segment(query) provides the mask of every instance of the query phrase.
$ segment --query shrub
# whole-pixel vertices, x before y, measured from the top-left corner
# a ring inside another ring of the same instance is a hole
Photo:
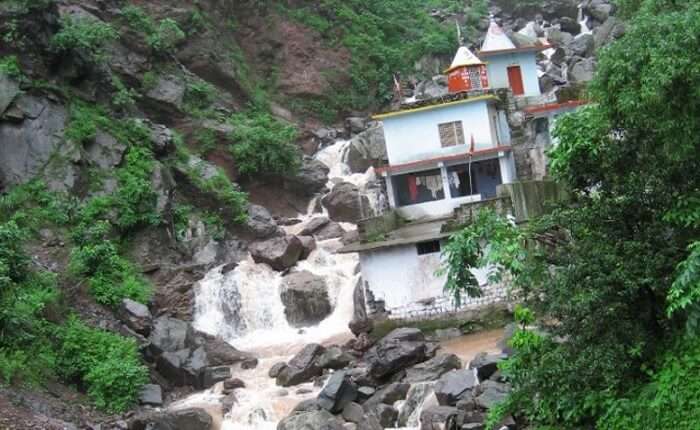
[[[210,107],[215,98],[215,88],[207,82],[202,80],[198,80],[194,81],[188,82],[184,98],[185,109],[190,113],[196,116],[203,116],[203,111]]]
[[[0,264],[2,264],[2,274],[12,282],[20,282],[25,278],[29,263],[29,259],[22,249],[22,245],[26,237],[26,233],[13,221],[8,222],[0,225]]]
[[[115,90],[112,100],[112,105],[120,111],[129,111],[135,106],[136,100],[139,96],[138,92],[132,88],[127,88],[120,78],[116,76],[112,76],[112,84]]]
[[[12,55],[0,59],[0,73],[17,80],[21,80],[24,76],[22,72],[21,67],[18,60],[16,56]]]
[[[230,121],[234,128],[230,137],[234,142],[230,149],[235,159],[237,167],[243,175],[261,174],[293,174],[299,167],[301,160],[300,152],[294,143],[299,131],[293,126],[283,123],[265,112],[255,109],[232,115]]]
[[[147,71],[149,72],[145,72],[143,77],[142,84],[142,88],[147,91],[151,90],[151,89],[155,88],[158,82],[158,75],[156,72],[152,71]]]
[[[123,412],[134,404],[142,387],[148,380],[148,372],[141,362],[136,342],[102,330],[91,328],[73,317],[69,319],[60,331],[60,341],[59,368],[65,378],[84,383],[87,387],[88,394],[98,407],[113,412]]]
[[[111,25],[95,19],[87,18],[79,18],[69,17],[61,19],[61,29],[53,37],[51,42],[54,49],[58,51],[74,51],[79,52],[87,56],[87,59],[96,63],[104,60],[105,54],[104,50],[105,46],[118,38],[118,34]]]
[[[180,28],[177,23],[177,22],[169,18],[167,18],[160,21],[154,32],[150,34],[147,38],[148,43],[154,51],[161,53],[172,51],[178,43],[185,39],[186,35]]]
[[[197,142],[199,151],[202,154],[206,154],[210,152],[216,148],[217,140],[216,134],[213,130],[209,129],[197,129],[194,134],[194,138]]]

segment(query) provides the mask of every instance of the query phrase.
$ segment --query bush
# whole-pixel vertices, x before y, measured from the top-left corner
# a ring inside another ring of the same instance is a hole
[[[70,318],[60,332],[61,347],[59,357],[59,368],[65,378],[84,383],[87,387],[88,394],[98,407],[113,412],[123,412],[136,403],[141,388],[148,380],[148,372],[146,367],[142,366],[136,342],[132,339],[127,339],[115,334],[89,327],[75,318]]]
[[[51,42],[53,48],[57,51],[75,51],[86,55],[88,60],[96,63],[103,61],[105,56],[104,47],[118,38],[118,34],[111,25],[95,19],[89,18],[79,18],[69,17],[61,19],[61,29],[53,37]]]
[[[300,153],[294,142],[298,135],[298,131],[294,126],[283,123],[267,113],[256,109],[252,109],[232,116],[229,120],[235,129],[230,136],[234,143],[230,149],[240,173],[245,175],[262,174],[294,174],[301,163]]]
[[[21,67],[18,60],[16,56],[12,55],[0,59],[0,73],[17,80],[21,80],[24,76],[22,72]]]
[[[160,53],[170,52],[186,37],[185,33],[181,30],[176,21],[169,18],[167,18],[160,21],[155,31],[148,36],[147,41],[153,50]]]
[[[184,98],[185,109],[191,114],[195,116],[203,116],[206,109],[210,107],[215,98],[215,88],[207,82],[202,80],[197,80],[188,82]]]

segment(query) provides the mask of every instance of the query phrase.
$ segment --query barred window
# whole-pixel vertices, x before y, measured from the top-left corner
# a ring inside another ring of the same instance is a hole
[[[442,147],[447,147],[459,145],[464,145],[465,143],[464,133],[462,123],[461,121],[455,121],[453,122],[438,124],[440,141]]]

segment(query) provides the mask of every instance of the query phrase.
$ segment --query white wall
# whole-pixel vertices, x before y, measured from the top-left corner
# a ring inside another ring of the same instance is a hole
[[[474,135],[475,149],[486,149],[496,145],[495,136],[492,137],[487,100],[470,102],[385,118],[382,120],[384,129],[389,164],[394,165],[458,154],[468,152],[472,134]],[[464,129],[465,145],[442,148],[439,137],[438,124],[462,120]]]
[[[524,88],[524,96],[536,96],[540,95],[539,81],[537,71],[536,52],[530,52],[525,52],[507,53],[489,56],[483,58],[487,63],[489,82],[490,88],[509,88],[509,83],[507,73],[508,66],[520,65]]]
[[[481,200],[480,195],[452,198],[447,198],[442,200],[427,202],[395,208],[397,213],[403,218],[409,220],[434,219],[444,217],[452,216],[454,209],[464,204],[475,201]]]
[[[392,312],[392,318],[403,318],[422,315],[435,309],[437,303],[444,312],[452,311],[451,297],[443,292],[445,276],[436,276],[435,271],[440,267],[441,253],[418,255],[415,244],[411,244],[359,253],[363,280],[376,300],[384,300],[386,309]],[[478,299],[465,299],[463,308],[483,305],[505,299],[505,290],[499,285],[487,285],[487,269],[477,269],[473,271],[485,292],[485,297]],[[417,302],[428,299],[436,299],[433,304],[422,304]]]

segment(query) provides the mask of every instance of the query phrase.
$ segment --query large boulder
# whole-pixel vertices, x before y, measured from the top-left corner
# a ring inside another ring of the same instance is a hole
[[[382,124],[376,124],[354,137],[348,145],[343,155],[342,160],[350,169],[352,173],[364,173],[370,167],[377,166],[387,158],[385,139]]]
[[[568,73],[568,77],[570,82],[577,83],[583,83],[588,82],[592,80],[594,76],[596,68],[596,60],[593,58],[583,58],[576,62],[570,69]]]
[[[63,140],[63,132],[67,118],[67,113],[64,107],[47,99],[25,95],[16,98],[10,110],[16,109],[22,120],[17,122],[0,122],[0,188],[26,182],[38,175],[46,166],[53,154],[57,152]],[[68,165],[57,166],[57,171],[52,172],[49,184],[57,183],[57,188],[67,189],[73,186],[75,180],[74,175],[70,173]],[[66,159],[65,164],[71,163]]]
[[[146,305],[134,301],[130,299],[123,299],[118,309],[117,314],[121,321],[125,323],[129,328],[142,335],[147,336],[149,335],[151,327],[152,317],[151,313]]]
[[[511,385],[488,380],[478,386],[478,394],[475,399],[477,406],[483,409],[490,409],[502,402],[506,399],[511,390]]]
[[[312,236],[318,231],[327,225],[330,221],[328,217],[324,216],[316,216],[305,223],[302,229],[299,233],[299,235],[304,236]]]
[[[18,83],[3,73],[0,73],[0,117],[14,100],[16,96],[20,95],[20,87]]]
[[[318,405],[332,413],[337,414],[343,411],[346,405],[355,400],[357,396],[357,389],[355,385],[344,371],[336,371],[331,376],[326,384],[318,396]]]
[[[163,402],[162,389],[159,385],[155,384],[147,384],[143,386],[139,395],[139,402],[142,404],[152,406],[162,406]]]
[[[194,408],[181,410],[171,411],[147,412],[132,419],[129,423],[129,430],[208,430],[212,429],[213,422],[212,418],[204,409]]]
[[[317,249],[317,244],[315,238],[311,236],[297,236],[300,241],[302,245],[302,252],[300,256],[300,260],[304,260],[308,258],[313,251]]]
[[[476,355],[469,364],[469,369],[476,369],[479,380],[483,381],[490,378],[498,369],[498,363],[506,359],[508,355],[502,354],[490,354],[483,352]]]
[[[353,360],[352,356],[337,346],[332,346],[327,348],[325,352],[318,358],[317,364],[323,369],[335,369],[333,370],[341,369],[348,366]]]
[[[577,56],[584,57],[588,57],[594,54],[595,47],[594,36],[591,34],[583,34],[573,40],[568,46],[572,53]]]
[[[322,374],[322,369],[318,366],[317,361],[318,357],[326,350],[321,345],[315,344],[308,344],[300,351],[288,362],[286,367],[282,368],[279,372],[276,378],[276,384],[286,387],[296,385],[306,382]]]
[[[246,224],[247,229],[258,239],[265,239],[280,233],[281,231],[267,209],[261,205],[250,204],[248,207],[248,217]]]
[[[277,426],[277,430],[343,430],[343,427],[340,421],[328,411],[322,409],[320,410],[309,411],[291,415],[283,419]]]
[[[322,198],[322,205],[328,210],[329,217],[335,221],[356,223],[370,213],[369,198],[365,195],[361,194],[360,190],[354,184],[347,182],[340,182],[333,187],[332,191]]]
[[[149,340],[157,352],[175,352],[186,348],[189,325],[187,322],[166,316],[162,316],[154,320],[153,327],[150,335]]]
[[[228,366],[212,366],[210,367],[205,367],[200,373],[199,388],[206,389],[211,387],[219,382],[227,380],[231,378],[231,368]]]
[[[595,49],[598,49],[616,39],[622,36],[625,32],[625,25],[619,18],[611,17],[602,24],[602,25],[594,29],[593,33]]]
[[[330,315],[332,308],[326,283],[323,277],[319,276],[307,271],[291,273],[283,278],[280,296],[285,308],[285,316],[290,325],[297,327],[303,327],[317,324]]]
[[[288,235],[276,237],[263,241],[255,242],[250,246],[249,250],[253,259],[257,263],[265,263],[271,266],[274,270],[281,271],[290,268],[298,261],[303,251],[303,247],[300,240],[296,236]]]
[[[603,0],[587,0],[582,5],[585,13],[589,15],[598,22],[603,23],[608,20],[610,16],[615,10],[614,6],[611,2]]]
[[[442,375],[452,370],[459,369],[463,366],[459,358],[454,354],[439,354],[429,360],[411,367],[406,370],[406,375],[402,381],[410,384],[414,383],[438,380]]]
[[[406,396],[406,400],[400,408],[398,420],[398,427],[405,427],[409,425],[409,422],[413,423],[417,423],[419,416],[421,406],[434,394],[434,382],[426,382],[412,385]]]
[[[301,195],[308,196],[312,196],[325,188],[328,178],[329,169],[326,165],[319,161],[310,157],[304,157],[301,166],[295,175],[284,177],[284,183],[285,189],[289,190]]]
[[[430,99],[440,97],[448,94],[448,90],[447,83],[443,75],[438,75],[431,79],[422,81],[417,84],[415,88],[415,95],[417,99]]]
[[[85,159],[93,165],[101,169],[110,169],[115,167],[120,164],[127,147],[125,143],[119,141],[109,134],[98,130],[93,140],[84,145],[85,153]]]
[[[464,413],[455,407],[443,406],[433,406],[422,411],[420,417],[420,430],[432,430],[436,428],[461,428],[464,418],[463,419]]]
[[[183,106],[183,102],[186,90],[186,83],[184,79],[175,75],[161,75],[158,79],[154,86],[145,93],[144,101],[155,110],[164,114],[169,114],[176,113],[182,110]]]
[[[406,397],[411,385],[407,383],[392,383],[377,391],[365,402],[365,406],[369,408],[373,407],[379,404],[393,405],[397,401],[406,399]]]
[[[381,380],[406,368],[413,365],[427,360],[429,352],[423,333],[419,330],[410,328],[400,328],[392,331],[369,350],[365,356],[368,365],[368,373],[374,378]]]
[[[478,383],[475,373],[473,369],[465,369],[461,370],[453,370],[443,375],[438,381],[435,386],[435,394],[440,405],[447,406],[454,406],[461,397],[467,394],[471,393],[471,391]]]

